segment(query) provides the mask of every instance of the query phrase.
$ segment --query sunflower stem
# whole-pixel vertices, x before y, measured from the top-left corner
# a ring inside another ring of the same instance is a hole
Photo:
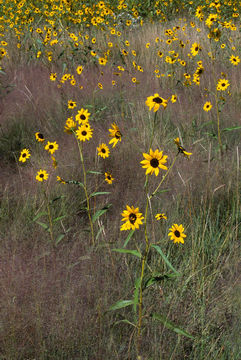
[[[144,221],[145,235],[145,241],[146,243],[145,252],[142,258],[141,269],[140,283],[139,302],[138,323],[137,327],[138,331],[137,338],[137,353],[138,357],[140,355],[141,339],[141,334],[142,318],[142,313],[143,295],[142,286],[147,258],[149,252],[150,246],[147,230],[147,219],[149,204],[148,185],[148,174],[146,177],[146,191],[147,199],[146,204]]]
[[[161,181],[157,187],[154,191],[150,196],[149,198],[151,199],[156,193],[160,187],[167,177],[170,171],[174,165],[176,161],[177,157],[179,153],[180,152],[178,152],[175,157],[172,163],[168,169],[166,173],[163,177]]]
[[[91,216],[90,207],[90,202],[88,193],[87,188],[86,172],[85,168],[83,155],[82,148],[82,143],[79,142],[75,133],[75,136],[78,146],[80,157],[81,162],[83,171],[84,179],[84,189],[87,205],[87,210],[90,226],[91,231],[91,235],[92,245],[96,244],[95,243],[94,235],[93,224]]]
[[[49,226],[50,237],[52,245],[55,246],[54,239],[53,231],[53,227],[52,216],[50,207],[49,202],[49,198],[45,189],[43,190],[46,203],[48,216]]]

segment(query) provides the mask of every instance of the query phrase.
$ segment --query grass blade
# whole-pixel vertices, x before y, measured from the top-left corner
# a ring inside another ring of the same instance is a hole
[[[163,323],[164,326],[180,335],[186,336],[187,337],[191,339],[194,339],[194,337],[190,334],[181,328],[177,326],[171,321],[170,321],[165,317],[159,314],[154,313],[154,314],[151,315],[153,319],[157,320]]]
[[[182,275],[177,271],[175,269],[169,261],[167,257],[164,254],[161,249],[158,245],[152,244],[151,246],[156,249],[156,250],[161,256],[166,264],[175,274],[180,275]]]

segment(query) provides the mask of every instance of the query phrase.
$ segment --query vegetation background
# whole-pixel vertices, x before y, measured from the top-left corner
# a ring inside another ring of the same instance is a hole
[[[189,160],[180,154],[164,185],[163,191],[155,197],[148,226],[153,242],[158,244],[181,276],[175,278],[159,254],[151,248],[147,261],[153,284],[143,291],[143,321],[140,359],[201,359],[239,360],[241,356],[240,324],[241,320],[240,247],[240,138],[241,82],[240,1],[234,1],[103,1],[39,0],[0,0],[0,120],[0,309],[0,360],[20,359],[137,359],[135,313],[132,305],[110,312],[110,307],[119,300],[132,299],[135,292],[135,282],[141,272],[138,258],[112,251],[113,248],[122,248],[128,233],[120,232],[121,214],[127,205],[137,207],[144,213],[145,203],[145,175],[140,163],[149,146],[151,127],[154,115],[145,104],[146,98],[156,93],[168,100],[168,107],[157,111],[153,146],[167,153],[169,167],[177,151],[173,140],[178,137],[192,154]],[[94,223],[94,244],[91,240],[84,189],[74,183],[84,181],[77,143],[72,135],[64,131],[67,118],[75,118],[76,109],[87,109],[91,113],[90,122],[94,130],[92,139],[83,143],[83,155],[86,169],[93,172],[86,174],[89,192],[109,192],[91,199],[92,216],[103,210]],[[110,142],[108,130],[114,122],[121,128],[122,140],[113,149],[110,145],[110,156],[105,159],[99,157],[96,148],[101,144]],[[172,223],[183,224],[187,236],[184,244],[175,244],[167,237]],[[54,168],[52,159],[35,137],[36,132],[42,133],[47,141],[57,142],[59,148],[54,155],[58,164]],[[144,248],[144,230],[141,226],[130,239],[127,249]],[[53,221],[53,244],[49,235],[48,217],[46,213],[46,197]],[[44,185],[36,180],[36,173],[43,168],[50,175]],[[24,164],[18,160],[22,149],[30,149],[31,156]],[[230,86],[221,92],[216,89],[220,79],[229,81]],[[170,323],[186,330],[192,337],[186,337],[174,331]],[[104,178],[105,171],[110,171],[115,181],[109,185]],[[153,318],[152,313],[159,313],[168,320],[166,324]],[[155,213],[166,213],[167,220],[156,222]],[[162,175],[150,178],[154,190]],[[207,101],[213,105],[209,112],[203,108]],[[60,176],[67,184],[56,181],[56,176]],[[71,108],[68,101],[76,102],[77,107]],[[175,94],[177,102],[170,101]]]

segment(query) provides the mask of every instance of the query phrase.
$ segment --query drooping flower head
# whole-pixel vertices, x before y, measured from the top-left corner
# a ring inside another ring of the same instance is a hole
[[[120,230],[122,231],[125,230],[130,230],[130,229],[134,230],[139,228],[139,224],[140,226],[142,223],[142,219],[144,219],[145,218],[141,215],[143,214],[139,212],[139,208],[134,208],[134,206],[131,206],[131,207],[127,205],[125,210],[124,210],[121,215],[123,216],[122,220],[120,220],[126,222],[121,226]]]
[[[188,152],[181,146],[179,137],[178,136],[175,140],[174,138],[174,141],[177,146],[178,150],[178,152],[184,154],[184,156],[188,158],[189,160],[189,157],[193,154]]]
[[[150,149],[150,154],[143,153],[143,155],[145,159],[140,162],[140,163],[144,165],[142,167],[147,169],[146,171],[146,175],[155,173],[156,177],[159,173],[159,168],[165,170],[169,169],[164,165],[167,161],[167,157],[169,156],[165,155],[163,157],[163,151],[159,151],[157,148],[154,153],[152,149]]]
[[[36,140],[39,142],[44,142],[45,141],[44,136],[42,133],[38,132],[36,132],[35,135]]]
[[[109,133],[109,137],[113,138],[109,141],[109,144],[113,144],[113,149],[120,140],[121,143],[122,135],[120,131],[118,126],[114,123],[111,125],[113,129],[109,129],[110,135]]]

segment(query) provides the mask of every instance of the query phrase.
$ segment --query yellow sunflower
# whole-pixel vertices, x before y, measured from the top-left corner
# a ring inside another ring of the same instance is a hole
[[[36,140],[39,142],[44,142],[45,141],[44,136],[42,133],[38,132],[36,132],[35,135]]]
[[[49,140],[46,146],[45,145],[45,150],[47,150],[51,155],[57,150],[58,150],[59,145],[55,142],[57,141],[53,142],[49,142]]]
[[[110,172],[105,172],[105,180],[108,184],[112,184],[112,183],[114,179],[111,174]]]
[[[170,236],[170,240],[174,240],[174,243],[180,243],[184,244],[184,238],[187,236],[184,233],[184,228],[182,224],[181,225],[173,224],[171,228],[169,229],[170,231],[171,232],[167,235]]]
[[[109,129],[110,135],[109,133],[109,137],[113,138],[109,141],[109,144],[113,144],[113,148],[115,147],[119,140],[121,143],[122,135],[120,131],[118,126],[114,123],[111,125],[113,129]]]
[[[19,158],[19,161],[24,163],[31,155],[29,149],[26,149],[26,148],[22,150]]]
[[[166,155],[163,156],[163,151],[159,151],[158,149],[153,152],[151,148],[150,150],[150,154],[144,153],[143,154],[143,155],[145,159],[140,162],[140,163],[144,165],[142,167],[147,169],[146,171],[146,175],[155,173],[156,177],[159,173],[159,168],[164,169],[162,170],[166,170],[168,169],[164,164],[168,161],[166,160],[168,156]]]
[[[203,110],[207,112],[211,110],[212,106],[211,102],[208,101],[204,104],[203,109]]]
[[[149,107],[149,111],[153,110],[155,113],[162,105],[165,109],[166,108],[168,101],[161,97],[160,97],[158,93],[157,93],[152,96],[148,97],[146,101],[146,105]]]
[[[158,213],[158,215],[157,213],[155,217],[156,219],[157,220],[165,219],[166,221],[167,218],[165,214],[163,213]]]
[[[81,110],[78,110],[78,112],[75,118],[79,123],[79,124],[83,124],[87,122],[88,122],[89,118],[91,114],[88,111],[88,110],[81,108]]]
[[[81,141],[90,140],[91,137],[92,139],[93,128],[92,130],[88,124],[87,125],[83,124],[85,125],[81,125],[76,131],[76,134],[77,138]]]
[[[240,61],[240,60],[239,56],[237,56],[231,55],[230,59],[229,59],[231,63],[235,66],[237,66]]]
[[[189,159],[189,157],[193,154],[189,152],[188,152],[181,146],[179,137],[175,138],[177,139],[174,139],[175,144],[176,144],[178,149],[178,153],[182,153],[183,155]]]
[[[98,146],[100,147],[97,147],[98,153],[98,155],[102,157],[102,158],[106,158],[109,157],[110,150],[109,149],[107,145],[103,143]]]
[[[122,220],[120,220],[125,222],[121,227],[120,229],[121,231],[126,230],[130,230],[130,229],[134,230],[139,228],[139,224],[140,226],[142,223],[142,219],[144,219],[145,218],[141,215],[143,214],[139,212],[139,208],[134,208],[134,206],[131,207],[127,205],[125,210],[124,210],[121,215],[123,216]]]
[[[218,82],[217,86],[217,90],[220,91],[225,91],[228,87],[229,85],[230,87],[229,81],[226,79],[220,79]]]
[[[43,180],[47,180],[49,175],[48,174],[46,171],[47,170],[39,170],[36,176],[36,180],[37,180],[41,182],[43,182]]]

